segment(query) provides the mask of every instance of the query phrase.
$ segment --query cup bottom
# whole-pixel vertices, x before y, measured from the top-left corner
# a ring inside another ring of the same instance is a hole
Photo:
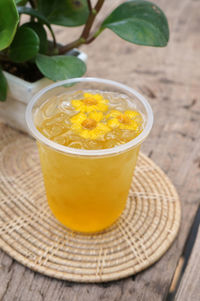
[[[80,221],[77,216],[77,218],[72,219],[71,216],[60,216],[62,215],[56,213],[54,209],[56,208],[52,208],[51,204],[49,204],[51,211],[56,219],[63,225],[67,228],[72,231],[78,232],[82,234],[93,234],[104,231],[105,230],[114,224],[120,217],[125,208],[126,204],[126,201],[123,206],[118,213],[108,219],[106,217],[106,221],[102,219],[103,220],[96,220],[96,223],[93,218],[92,220],[86,217],[85,218],[85,222],[80,223]],[[88,216],[90,215],[89,213]]]

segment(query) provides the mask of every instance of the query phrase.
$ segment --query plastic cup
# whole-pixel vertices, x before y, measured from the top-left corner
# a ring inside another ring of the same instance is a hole
[[[36,138],[39,150],[41,164],[48,203],[55,217],[63,224],[72,230],[87,233],[96,232],[104,229],[111,225],[118,219],[125,207],[128,194],[141,143],[145,140],[151,129],[153,122],[153,115],[150,105],[144,97],[134,90],[122,84],[108,80],[93,78],[76,78],[53,84],[45,88],[35,95],[28,105],[26,113],[26,119],[28,127],[32,135]],[[46,100],[50,97],[59,95],[65,92],[70,94],[77,90],[93,90],[106,91],[118,93],[128,96],[129,99],[135,103],[137,109],[142,113],[144,120],[144,129],[136,138],[125,144],[108,149],[96,150],[86,150],[67,147],[56,143],[43,136],[37,129],[34,123],[34,117],[35,113]]]

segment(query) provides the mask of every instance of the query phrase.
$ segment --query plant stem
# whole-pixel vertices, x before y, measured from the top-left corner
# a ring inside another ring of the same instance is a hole
[[[105,0],[99,0],[96,5],[95,8],[96,11],[99,12],[103,5],[104,1]]]
[[[85,44],[89,44],[95,40],[98,36],[99,34],[100,36],[100,33],[105,29],[103,28],[99,28],[95,33],[95,34],[86,40]]]
[[[88,7],[90,12],[86,23],[81,35],[80,38],[72,42],[61,47],[60,46],[59,53],[59,54],[63,54],[76,47],[78,47],[83,44],[88,44],[94,40],[100,33],[103,30],[98,30],[97,33],[99,34],[95,34],[93,37],[89,38],[90,31],[94,22],[95,19],[101,8],[102,7],[105,0],[98,0],[98,1],[94,9],[92,7],[91,2],[92,1],[88,0]]]
[[[92,10],[92,5],[90,0],[87,0],[88,6],[90,13]]]
[[[53,45],[54,49],[57,49],[57,44],[55,35],[53,29],[52,30],[51,26],[48,27],[53,39]]]
[[[87,39],[89,35],[90,31],[91,28],[97,15],[101,8],[104,2],[104,0],[99,0],[96,5],[94,9],[92,9],[91,4],[90,2],[90,5],[91,8],[90,13],[88,19],[81,35],[81,37]],[[89,2],[91,1],[87,1]]]
[[[63,54],[72,49],[80,46],[80,45],[85,43],[86,41],[86,40],[80,37],[80,38],[66,45],[66,46],[61,47],[61,49],[59,49],[59,54]],[[65,47],[65,50],[64,48]]]

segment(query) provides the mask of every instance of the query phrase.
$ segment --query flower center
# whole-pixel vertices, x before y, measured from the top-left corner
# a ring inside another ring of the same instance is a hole
[[[98,103],[96,99],[92,98],[85,98],[83,101],[85,105],[96,105]]]
[[[128,124],[129,124],[131,120],[128,116],[124,115],[120,115],[116,117],[118,118],[118,119],[121,123]]]
[[[92,130],[93,129],[96,127],[97,123],[94,119],[88,118],[84,120],[81,124],[84,128]]]

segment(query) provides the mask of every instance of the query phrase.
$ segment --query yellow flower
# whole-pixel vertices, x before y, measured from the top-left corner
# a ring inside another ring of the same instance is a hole
[[[140,126],[142,122],[142,117],[140,113],[136,111],[134,111],[128,110],[123,113],[119,111],[115,110],[111,110],[109,114],[107,116],[108,121],[107,123],[109,127],[113,129],[117,128],[125,130],[131,130],[138,131],[140,130]]]
[[[76,111],[79,111],[84,113],[88,113],[94,111],[99,111],[104,112],[108,110],[108,104],[107,106],[108,100],[104,99],[102,95],[98,94],[84,93],[84,98],[80,100],[75,99],[70,101],[73,107],[74,107]]]
[[[87,115],[81,112],[70,118],[72,124],[71,129],[73,130],[82,137],[86,139],[97,139],[99,138],[111,130],[107,125],[101,122],[100,122],[103,118],[103,113],[101,112],[92,112]]]

